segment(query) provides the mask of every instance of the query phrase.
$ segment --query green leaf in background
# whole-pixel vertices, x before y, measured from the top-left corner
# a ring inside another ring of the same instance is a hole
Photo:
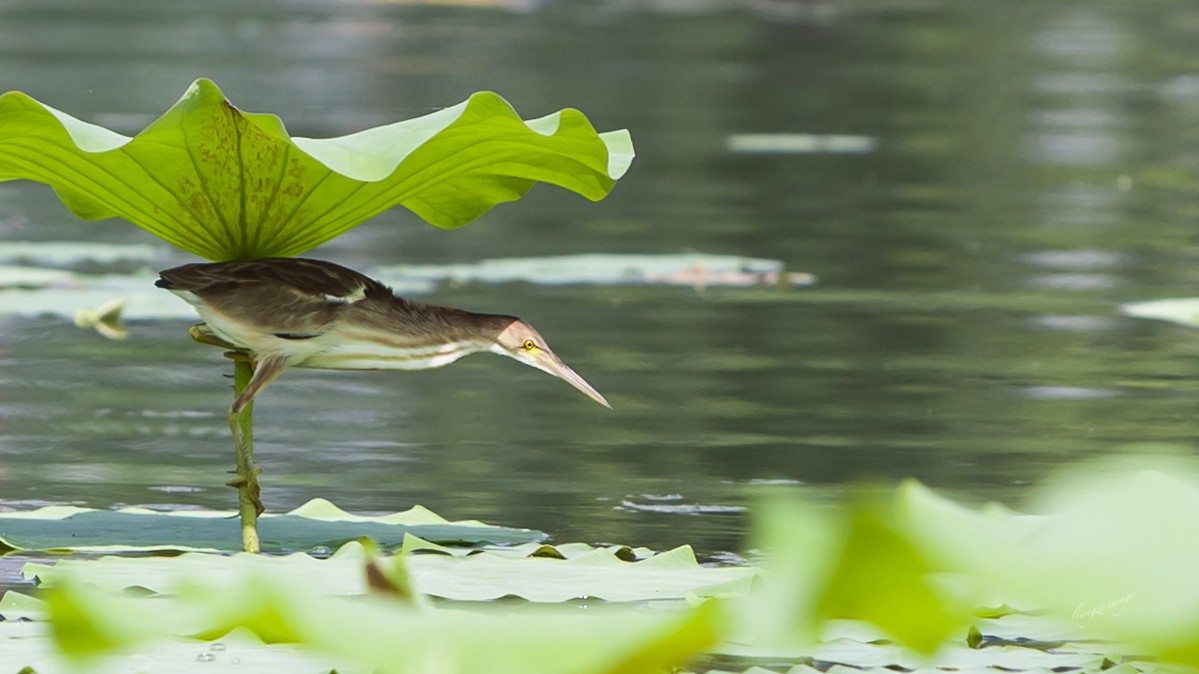
[[[78,327],[95,327],[107,336],[115,336],[105,329],[105,309],[109,309],[109,322],[170,318],[195,322],[194,308],[153,286],[158,275],[148,271],[155,258],[154,246],[122,246],[66,242],[5,242],[0,248],[0,316],[13,315],[31,316],[56,315],[74,319]],[[700,290],[713,287],[754,288],[809,285],[816,281],[811,274],[785,271],[782,261],[695,253],[674,255],[600,254],[484,260],[473,264],[447,265],[412,265],[377,267],[363,271],[392,287],[397,294],[409,297],[434,291],[440,283],[501,283],[524,282],[542,285],[580,284],[615,285],[646,284],[685,285]],[[85,263],[109,264],[114,261],[141,266],[136,272],[97,275],[49,266],[78,267]]]
[[[399,265],[380,267],[371,271],[381,279],[426,280],[431,282],[448,280],[454,283],[500,283],[523,282],[546,285],[585,284],[608,285],[650,284],[691,286],[700,289],[711,286],[724,287],[805,286],[814,284],[816,280],[812,274],[785,271],[784,263],[777,260],[736,256],[687,253],[683,254],[586,254],[559,256],[490,259],[471,264],[431,265]]]
[[[232,551],[240,549],[240,525],[232,512],[200,511],[161,512],[132,508],[113,511],[55,506],[28,512],[0,513],[0,550],[109,551]],[[486,525],[476,521],[450,522],[419,506],[405,512],[376,517],[356,516],[341,510],[324,499],[314,499],[298,509],[279,515],[266,514],[259,520],[263,551],[280,552],[306,551],[318,546],[336,548],[357,538],[370,537],[386,547],[400,546],[409,533],[440,544],[466,545],[523,543],[544,538],[543,532]]]
[[[632,143],[626,130],[598,134],[581,112],[571,109],[523,122],[509,104],[493,92],[476,93],[463,103],[425,116],[329,139],[292,138],[275,115],[244,113],[232,105],[213,82],[199,78],[165,114],[132,139],[72,117],[17,91],[0,95],[0,181],[26,179],[48,184],[74,213],[89,220],[119,216],[192,253],[213,260],[296,255],[329,240],[388,209],[403,205],[437,227],[452,228],[467,224],[497,204],[518,199],[539,181],[569,189],[595,201],[605,197],[633,160]]]

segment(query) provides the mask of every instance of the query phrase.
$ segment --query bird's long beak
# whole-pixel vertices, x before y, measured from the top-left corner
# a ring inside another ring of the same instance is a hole
[[[571,368],[552,352],[545,350],[539,350],[534,354],[529,354],[524,358],[518,358],[522,361],[554,376],[564,380],[596,402],[610,409],[611,406],[602,395]]]

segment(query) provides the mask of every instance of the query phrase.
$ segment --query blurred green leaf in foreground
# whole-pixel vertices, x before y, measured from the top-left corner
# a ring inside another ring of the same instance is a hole
[[[947,634],[960,632],[979,608],[1009,606],[1046,615],[1080,637],[1130,644],[1130,651],[1189,666],[1199,666],[1199,468],[1188,462],[1148,462],[1143,456],[1102,461],[1069,471],[1040,489],[1030,505],[1031,514],[1021,514],[993,505],[974,511],[938,495],[913,480],[902,484],[885,507],[865,498],[843,512],[809,503],[772,504],[759,520],[758,544],[779,552],[767,570],[766,585],[773,583],[788,596],[766,594],[750,599],[747,614],[780,618],[793,634],[814,635],[832,619],[847,618],[869,622],[909,647],[931,653]]]

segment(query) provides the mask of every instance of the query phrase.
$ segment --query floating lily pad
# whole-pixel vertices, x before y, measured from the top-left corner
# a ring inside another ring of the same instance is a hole
[[[157,256],[156,250],[153,246],[70,241],[4,241],[0,246],[0,263],[11,263],[34,264],[53,267],[69,267],[84,262],[107,264],[119,262],[134,262],[148,264],[154,261]]]
[[[758,571],[745,567],[700,567],[690,548],[684,546],[631,563],[618,558],[615,548],[593,548],[564,560],[537,556],[513,557],[510,552],[484,550],[468,556],[422,554],[405,558],[412,584],[422,593],[436,597],[468,601],[488,601],[503,597],[519,597],[533,602],[552,603],[584,598],[621,602],[741,595],[748,593]],[[108,556],[94,560],[61,560],[52,564],[30,563],[22,571],[45,587],[54,587],[64,577],[82,579],[95,586],[115,591],[135,587],[168,595],[188,579],[201,578],[215,587],[231,589],[248,573],[262,573],[331,595],[365,594],[367,590],[363,570],[367,557],[359,543],[348,543],[329,559],[316,559],[302,552],[278,558],[240,553],[231,557],[193,552],[173,558]]]
[[[16,591],[6,591],[0,598],[0,616],[5,621],[44,620],[46,616],[46,607],[44,601]]]
[[[557,544],[552,545],[536,542],[487,548],[487,553],[510,558],[547,557],[558,559],[572,559],[601,550],[622,561],[630,562],[646,559],[660,553],[645,547],[611,546],[597,547],[581,542]],[[421,539],[415,536],[407,536],[400,551],[406,553],[437,553],[459,557],[477,554],[477,550],[458,547],[442,546]]]
[[[1199,327],[1199,298],[1181,298],[1179,299],[1168,299],[1126,304],[1121,307],[1122,314],[1133,317],[1162,320],[1179,324],[1188,327]]]
[[[193,511],[161,512],[132,508],[113,511],[54,506],[31,511],[0,514],[0,542],[9,550],[96,551],[175,550],[233,551],[241,548],[240,525],[234,512]],[[341,511],[323,499],[316,499],[302,507],[282,515],[265,514],[258,520],[263,552],[299,551],[321,546],[335,549],[348,541],[368,536],[386,547],[401,545],[407,532],[440,544],[465,545],[522,543],[543,538],[543,533],[531,530],[491,526],[474,521],[450,522],[422,508],[380,517],[357,516]]]
[[[1084,647],[1052,651],[1014,646],[993,647],[981,649],[966,648],[965,643],[944,645],[933,658],[922,657],[890,642],[868,642],[839,638],[802,648],[776,649],[723,645],[714,650],[726,656],[731,656],[743,662],[757,660],[772,662],[802,662],[806,664],[790,671],[811,674],[817,670],[824,672],[915,672],[1034,672],[1101,671],[1105,658],[1102,653],[1091,651]]]
[[[743,133],[726,136],[725,145],[730,152],[742,154],[870,154],[878,147],[878,141],[875,137],[860,135],[837,134],[788,133]]]
[[[73,273],[64,270],[8,265],[0,266],[0,289],[17,288],[36,288],[56,285],[60,286],[74,283],[76,277]]]
[[[302,644],[265,644],[252,633],[245,630],[237,630],[218,639],[205,641],[176,637],[168,637],[140,643],[123,651],[120,658],[92,659],[82,668],[64,663],[48,623],[0,622],[0,670],[7,674],[74,674],[85,671],[89,674],[225,674],[293,674],[300,672],[315,674],[370,674],[372,670],[329,655]]]
[[[116,301],[124,301],[121,316],[130,321],[158,319],[199,320],[193,308],[169,293],[156,288],[153,284],[158,275],[146,271],[132,274],[86,275],[63,270],[16,267],[0,267],[0,315],[33,316],[56,316],[71,319],[81,310],[95,310]],[[410,282],[399,279],[394,282],[393,289],[400,294],[425,294],[433,289],[433,283],[419,280]]]
[[[525,282],[547,285],[586,284],[606,285],[649,284],[701,286],[810,285],[816,280],[811,275],[785,271],[783,262],[767,259],[720,255],[696,254],[661,255],[590,254],[561,256],[492,259],[470,264],[446,265],[398,265],[375,268],[382,279],[399,279],[439,281],[492,283]]]
[[[700,289],[708,287],[805,286],[815,282],[813,275],[786,271],[782,262],[768,259],[696,254],[676,255],[592,255],[498,259],[459,265],[399,265],[379,267],[366,270],[402,295],[422,295],[433,291],[439,282],[468,283],[497,283],[524,282],[545,285],[589,284],[604,285],[644,284],[679,285]],[[84,275],[65,270],[0,266],[0,315],[75,317],[81,311],[94,311],[115,301],[124,301],[121,316],[124,320],[169,319],[196,320],[193,308],[153,286],[156,276],[147,271],[125,275]]]
[[[541,557],[514,559],[485,552],[461,558],[432,555],[415,556],[407,562],[418,589],[434,596],[462,600],[489,600],[512,595],[537,602],[559,602],[579,598],[591,598],[617,602],[696,597],[737,596],[748,594],[758,573],[755,569],[744,567],[703,567],[698,564],[690,547],[685,546],[635,562],[627,562],[616,557],[611,550],[598,549],[584,555],[564,560]]]

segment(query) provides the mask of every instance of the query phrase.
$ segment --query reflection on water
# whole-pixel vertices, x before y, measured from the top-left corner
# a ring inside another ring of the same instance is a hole
[[[0,89],[20,89],[73,114],[133,134],[199,76],[213,77],[244,110],[279,111],[295,135],[336,135],[457,103],[476,89],[498,89],[529,118],[569,105],[584,109],[600,129],[630,127],[641,156],[611,197],[598,205],[544,188],[462,230],[439,232],[402,212],[389,213],[316,253],[353,266],[467,264],[491,258],[590,253],[707,253],[779,259],[821,279],[813,288],[442,284],[427,300],[526,317],[614,404],[608,413],[546,376],[498,359],[470,358],[441,371],[412,373],[289,372],[261,398],[257,420],[267,505],[279,511],[323,495],[349,510],[392,511],[420,502],[444,514],[543,529],[559,539],[663,546],[687,542],[708,553],[737,548],[750,494],[778,483],[837,487],[850,480],[912,477],[975,496],[1018,500],[1025,485],[1064,463],[1130,447],[1147,452],[1192,452],[1195,433],[1197,336],[1180,327],[1119,316],[1123,302],[1194,295],[1194,152],[1199,97],[1189,32],[1199,9],[1185,2],[1012,3],[826,3],[805,12],[657,11],[670,3],[531,3],[521,8],[279,2],[251,10],[231,1],[177,12],[135,0],[55,6],[0,0]],[[230,385],[220,353],[191,343],[180,320],[137,320],[127,341],[113,342],[52,317],[0,319],[0,499],[13,503],[151,504],[232,508],[231,457],[222,417]],[[79,223],[38,185],[0,183],[0,239],[154,244],[149,236],[119,223]],[[771,139],[854,139],[856,151],[743,151],[744,138]],[[156,247],[151,268],[184,262],[178,252]]]

